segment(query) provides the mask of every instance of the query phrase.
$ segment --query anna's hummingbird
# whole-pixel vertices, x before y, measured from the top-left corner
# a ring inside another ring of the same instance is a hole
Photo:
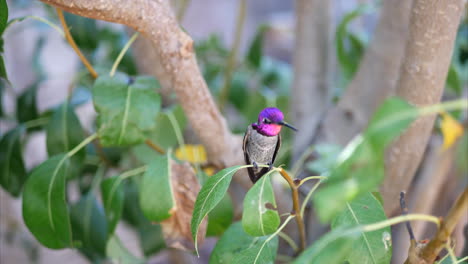
[[[259,115],[256,123],[250,124],[244,136],[243,145],[244,156],[246,164],[254,166],[248,168],[249,176],[253,183],[254,183],[258,180],[271,169],[275,160],[278,151],[281,145],[281,139],[280,132],[283,125],[297,132],[297,129],[285,122],[283,113],[277,108],[270,107],[262,110]],[[268,164],[269,168],[259,168],[257,164]]]

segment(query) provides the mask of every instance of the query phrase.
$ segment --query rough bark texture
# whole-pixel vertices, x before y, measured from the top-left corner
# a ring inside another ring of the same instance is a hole
[[[410,20],[409,35],[406,43],[405,54],[397,86],[396,95],[417,106],[431,105],[440,101],[444,86],[450,62],[457,30],[463,10],[464,0],[446,0],[442,1],[430,0],[415,0],[412,7]],[[385,211],[389,216],[399,207],[397,203],[399,192],[408,188],[418,167],[424,152],[434,124],[435,116],[428,116],[417,119],[393,144],[386,153],[386,176],[382,189]]]
[[[354,78],[346,89],[339,103],[327,113],[323,123],[323,128],[321,133],[327,141],[344,145],[354,136],[363,129],[376,108],[385,97],[395,92],[396,81],[398,80],[400,67],[403,58],[408,29],[409,17],[412,0],[399,1],[389,0],[384,0],[379,21],[372,41],[366,51]]]
[[[330,9],[331,1],[325,0],[300,0],[296,2],[296,39],[294,53],[294,80],[292,88],[292,93],[291,110],[293,119],[293,123],[299,130],[294,139],[293,150],[293,160],[296,160],[307,147],[311,144],[318,125],[330,100],[327,90],[328,82],[328,56],[331,42],[330,33],[330,28],[331,18]]]
[[[206,148],[210,161],[220,167],[228,166],[242,163],[241,138],[231,134],[212,97],[198,67],[194,53],[193,40],[179,27],[168,0],[140,0],[128,1],[108,0],[104,1],[84,0],[42,0],[42,2],[58,7],[68,12],[87,17],[126,25],[141,33],[152,42],[156,53],[159,57],[164,70],[156,74],[166,74],[166,77],[158,75],[158,78],[168,78],[195,132]]]

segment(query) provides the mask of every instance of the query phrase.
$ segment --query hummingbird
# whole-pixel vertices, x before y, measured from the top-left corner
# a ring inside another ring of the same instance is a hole
[[[249,125],[244,136],[243,145],[244,158],[247,165],[254,165],[251,167],[247,168],[251,181],[254,183],[270,170],[271,170],[281,144],[281,139],[280,132],[283,126],[285,126],[297,132],[297,129],[284,121],[284,114],[277,108],[273,107],[269,107],[262,110],[259,114],[257,122]],[[258,168],[258,164],[267,164],[269,167]]]

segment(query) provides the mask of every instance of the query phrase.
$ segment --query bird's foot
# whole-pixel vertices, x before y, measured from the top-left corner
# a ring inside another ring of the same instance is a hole
[[[252,164],[254,169],[257,170],[258,170],[258,164],[254,161]]]

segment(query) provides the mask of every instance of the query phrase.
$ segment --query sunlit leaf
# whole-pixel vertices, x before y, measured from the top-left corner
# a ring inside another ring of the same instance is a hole
[[[98,116],[97,120],[99,128],[99,135],[100,141],[103,146],[119,146],[132,145],[141,143],[147,138],[148,134],[156,128],[156,117],[160,109],[160,96],[154,91],[157,86],[156,79],[148,77],[139,77],[133,79],[121,73],[117,73],[113,78],[106,75],[101,75],[96,81],[93,88],[93,99]]]
[[[31,232],[40,243],[49,248],[58,249],[72,246],[71,228],[66,199],[66,184],[67,174],[69,170],[69,161],[66,155],[62,154],[50,158],[37,167],[28,178],[24,187],[23,196],[23,218],[26,225]]]
[[[22,155],[21,138],[24,133],[24,128],[18,127],[3,135],[0,141],[0,185],[13,196],[18,196],[27,178],[27,175]]]
[[[223,235],[218,241],[211,254],[209,264],[224,263],[236,263],[240,264],[253,263],[257,264],[264,263],[274,263],[276,257],[278,246],[278,239],[276,236],[267,243],[268,236],[258,237],[254,237],[246,234],[240,222],[236,222],[231,225],[228,230],[225,231]]]
[[[263,236],[274,233],[279,226],[280,222],[279,214],[276,209],[276,202],[269,175],[275,171],[273,170],[258,180],[251,189],[247,193],[244,199],[243,208],[242,225],[247,234],[254,236]]]
[[[349,232],[344,228],[338,228],[321,237],[318,241],[316,241],[308,248],[301,254],[296,258],[293,264],[305,264],[328,263],[344,263],[353,248],[353,243],[357,240],[358,236],[358,232]]]
[[[108,178],[101,183],[101,187],[102,199],[108,224],[108,230],[109,236],[113,234],[118,222],[121,217],[123,206],[124,193],[122,184],[122,179],[118,176],[113,176],[115,177]]]
[[[194,240],[196,251],[198,248],[197,241],[197,237],[199,230],[200,225],[203,220],[214,207],[221,201],[225,194],[228,188],[233,176],[237,171],[244,166],[234,166],[222,170],[210,177],[202,187],[198,195],[195,203],[195,207],[193,213],[193,217],[191,222],[191,226],[192,238]]]
[[[375,190],[382,181],[384,177],[384,150],[417,116],[418,110],[404,101],[398,98],[393,97],[386,100],[377,110],[370,122],[366,130],[352,141],[348,145],[339,155],[327,181],[316,193],[313,198],[315,207],[320,220],[324,222],[329,222],[340,212],[346,207],[346,203],[365,193]]]
[[[345,259],[351,264],[368,263],[390,263],[392,250],[391,246],[388,245],[385,238],[391,234],[390,226],[385,228],[370,232],[362,232],[352,245],[352,249]],[[381,204],[372,193],[367,193],[347,204],[346,209],[335,218],[332,223],[332,229],[335,229],[343,227],[351,227],[359,225],[364,225],[379,222],[387,219]]]

